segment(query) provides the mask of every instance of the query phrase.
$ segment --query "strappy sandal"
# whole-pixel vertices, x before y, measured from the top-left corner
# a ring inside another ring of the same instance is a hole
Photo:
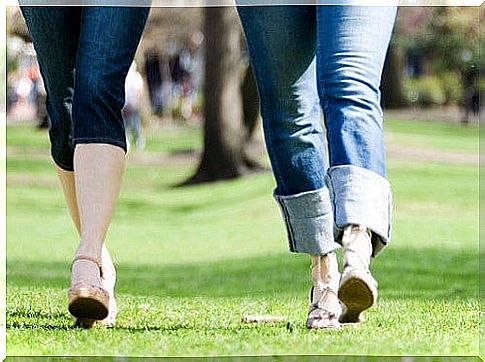
[[[105,319],[109,313],[109,294],[107,290],[103,288],[102,284],[103,270],[99,261],[90,256],[76,256],[71,265],[72,279],[72,284],[68,291],[68,309],[71,314],[78,319],[76,323],[85,324],[80,326],[86,327],[90,327],[91,321],[96,321]],[[79,273],[79,267],[83,268],[87,275]],[[78,265],[84,262],[84,266]]]
[[[340,328],[339,317],[341,313],[341,308],[336,291],[328,287],[318,289],[312,286],[310,293],[310,297],[311,303],[309,308],[307,320],[306,324],[308,329],[336,328]]]
[[[342,239],[344,259],[344,267],[338,291],[338,296],[343,305],[343,311],[340,317],[340,323],[357,323],[362,320],[361,313],[375,304],[377,300],[377,282],[373,277],[369,269],[369,265],[372,252],[371,232],[365,227],[358,225],[350,225],[345,228]]]

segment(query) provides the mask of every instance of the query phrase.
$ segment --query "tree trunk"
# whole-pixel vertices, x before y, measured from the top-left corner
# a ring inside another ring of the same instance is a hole
[[[248,171],[244,155],[245,133],[242,120],[241,79],[242,71],[239,22],[235,9],[231,7],[210,7],[205,9],[206,62],[205,66],[204,99],[204,149],[200,163],[195,175],[184,183],[189,184],[235,178],[242,175]]]
[[[478,116],[480,108],[479,102],[479,98],[478,81],[480,75],[478,67],[470,67],[460,72],[462,87],[462,96],[459,105],[461,109],[462,113],[461,123],[465,125],[469,124],[471,120],[471,116]]]
[[[382,89],[382,105],[386,108],[397,108],[406,106],[407,102],[403,90],[403,68],[404,70],[403,52],[398,45],[391,43],[387,55],[384,67],[383,73],[381,91]]]
[[[244,124],[246,132],[246,137],[245,135],[246,142],[250,142],[253,136],[258,124],[260,105],[259,97],[256,83],[251,66],[249,65],[246,69],[242,86],[243,115],[244,119]]]

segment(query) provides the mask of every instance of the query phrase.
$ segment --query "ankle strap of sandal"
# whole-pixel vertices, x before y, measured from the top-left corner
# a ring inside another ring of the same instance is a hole
[[[85,255],[76,255],[71,264],[71,272],[72,270],[73,264],[78,261],[89,261],[96,264],[98,267],[100,271],[100,277],[103,278],[103,271],[101,262],[97,259],[93,257]]]

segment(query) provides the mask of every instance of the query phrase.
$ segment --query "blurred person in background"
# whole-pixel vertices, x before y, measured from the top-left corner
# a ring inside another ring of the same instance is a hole
[[[396,15],[397,6],[269,6],[257,7],[252,0],[240,0],[238,9],[246,37],[260,96],[265,138],[277,185],[274,195],[280,206],[287,228],[290,251],[309,254],[311,258],[311,272],[313,287],[310,293],[311,301],[306,323],[308,328],[338,328],[341,322],[359,322],[360,314],[375,303],[377,296],[377,283],[369,271],[370,256],[376,256],[390,240],[391,189],[386,174],[382,114],[379,89],[383,66]],[[339,273],[335,250],[343,244],[344,264],[342,277]],[[321,122],[321,107],[325,117],[330,166],[325,155],[325,136]]]
[[[201,32],[194,32],[187,40],[180,53],[180,61],[186,71],[181,83],[180,91],[181,101],[181,116],[187,121],[194,120],[197,116],[194,112],[194,108],[199,90],[200,90],[203,74],[203,57],[202,44],[204,37]]]
[[[194,70],[193,65],[192,55],[187,47],[183,47],[179,55],[179,60],[181,67],[185,70],[179,82],[179,96],[181,99],[181,115],[185,120],[189,120],[192,116],[193,99],[194,89],[192,79],[192,74]]]
[[[123,110],[123,118],[126,132],[127,146],[129,150],[131,143],[139,150],[143,149],[145,145],[145,141],[142,133],[140,104],[143,93],[144,83],[143,79],[140,73],[138,72],[136,63],[133,62],[126,77],[125,86],[125,104]]]
[[[13,106],[15,105],[18,100],[18,94],[16,88],[16,83],[18,75],[18,70],[16,70],[8,72],[7,77],[7,115],[9,115],[12,110]],[[9,118],[8,116],[7,119]]]
[[[31,79],[33,85],[32,88],[30,98],[31,98],[31,102],[35,104],[36,114],[36,118],[37,128],[42,129],[47,129],[49,126],[49,120],[46,107],[46,96],[47,96],[42,78],[40,72],[38,64],[34,64],[28,71],[29,79]]]
[[[72,219],[79,233],[80,239],[71,267],[71,286],[68,291],[68,308],[79,326],[90,327],[96,320],[111,325],[116,315],[116,305],[114,297],[115,270],[104,243],[120,188],[125,164],[126,143],[122,115],[125,79],[141,37],[149,11],[149,7],[51,7],[29,6],[29,0],[21,1],[21,9],[33,42],[47,94],[47,109],[50,120],[49,134],[51,143],[51,152]]]
[[[34,86],[32,81],[26,72],[18,72],[15,80],[14,87],[17,101],[22,102],[27,104],[31,102],[33,89]]]
[[[158,115],[163,114],[164,108],[162,93],[163,84],[166,80],[167,76],[164,65],[165,63],[163,56],[159,55],[156,49],[152,48],[147,51],[145,55],[144,71],[145,71],[152,112]]]

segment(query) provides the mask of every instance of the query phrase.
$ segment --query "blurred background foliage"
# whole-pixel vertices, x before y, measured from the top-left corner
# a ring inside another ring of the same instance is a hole
[[[258,98],[239,21],[233,7],[219,8],[152,8],[143,38],[135,59],[144,84],[140,105],[141,120],[144,128],[167,124],[190,125],[201,129],[204,141],[198,169],[185,183],[194,183],[233,178],[263,169],[253,155],[254,143],[262,140],[258,133],[259,107]],[[435,112],[433,118],[437,119],[441,117],[466,124],[478,121],[480,92],[484,87],[485,83],[479,79],[479,34],[480,12],[478,7],[400,7],[394,33],[387,57],[382,80],[382,103],[387,110],[394,109],[412,116],[430,110]],[[47,125],[47,114],[42,109],[44,91],[26,91],[30,84],[41,88],[33,47],[18,8],[10,7],[7,14],[7,109],[10,121],[30,119],[37,119],[37,123]],[[17,112],[24,97],[35,110],[28,114]],[[227,88],[220,84],[231,84]]]
[[[480,16],[478,7],[401,7],[399,11],[387,66],[392,61],[391,56],[400,67],[391,76],[398,78],[405,99],[397,100],[388,99],[386,103],[403,105],[416,104],[426,106],[449,104],[459,104],[463,97],[467,87],[466,76],[478,70],[479,56],[479,28]],[[148,55],[148,50],[153,51],[160,55],[173,52],[174,43],[185,42],[195,34],[203,32],[203,9],[193,8],[184,9],[170,8],[158,8],[152,10],[151,14],[137,59],[140,61]],[[29,39],[25,26],[17,8],[10,8],[8,12],[8,29],[10,35],[19,37],[25,40]],[[14,54],[8,54],[8,70],[14,70],[17,66],[18,60]]]
[[[389,106],[432,106],[453,105],[462,107],[464,113],[462,121],[467,122],[471,119],[465,108],[478,107],[473,102],[478,102],[479,38],[479,9],[474,7],[405,7],[400,9],[387,63],[395,63],[393,75],[397,79],[386,79],[395,89],[395,93],[399,95],[401,99],[384,98],[385,104]]]

